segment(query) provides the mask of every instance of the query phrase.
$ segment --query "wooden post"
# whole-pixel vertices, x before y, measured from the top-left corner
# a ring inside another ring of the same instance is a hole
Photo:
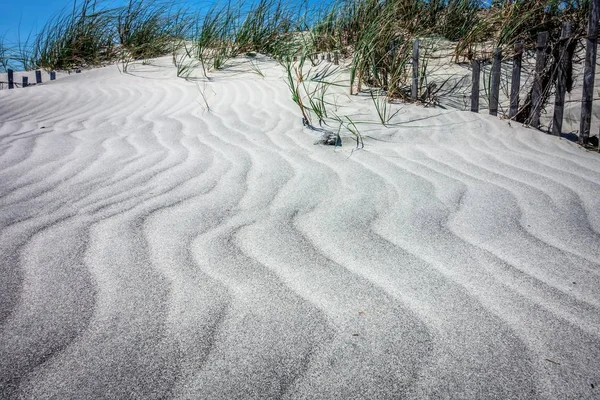
[[[36,70],[35,72],[36,80],[36,84],[41,84],[42,82],[42,75],[40,70]]]
[[[339,65],[339,56],[338,52],[334,52],[334,63],[335,65]]]
[[[12,69],[9,69],[7,70],[8,74],[8,87],[9,89],[13,89],[14,87],[14,73]]]
[[[542,76],[546,62],[546,47],[549,34],[547,32],[543,32],[538,35],[538,39],[536,55],[536,71],[532,89],[532,105],[529,118],[529,125],[535,128],[539,128],[542,102],[543,97]]]
[[[519,99],[520,83],[522,63],[523,42],[515,44],[515,54],[513,58],[513,63],[511,81],[510,105],[509,114],[509,118],[511,119],[515,117],[518,111],[519,103]]]
[[[24,88],[28,86],[28,77],[26,76],[22,76],[22,87]]]
[[[497,117],[498,109],[500,87],[500,79],[502,56],[502,52],[501,48],[496,48],[494,53],[494,57],[493,61],[490,92],[489,107],[489,114]]]
[[[472,62],[472,81],[471,104],[471,111],[477,113],[479,110],[480,73],[480,67],[481,65],[479,60],[473,59]]]
[[[51,71],[50,74],[50,80],[54,80],[56,79],[56,75],[55,71]]]
[[[598,26],[600,19],[600,0],[592,0],[591,5],[588,23],[588,33],[586,43],[586,51],[584,76],[580,124],[580,130],[579,134],[581,143],[586,144],[589,139],[591,120],[592,109],[593,91],[597,51],[598,33]]]
[[[568,53],[568,43],[571,33],[571,24],[565,21],[562,26],[561,39],[559,53],[558,72],[555,97],[555,103],[552,127],[552,135],[560,136],[562,132],[562,127],[564,111],[566,87],[567,83],[567,66],[569,54]]]
[[[411,97],[412,101],[416,101],[418,94],[418,70],[419,48],[419,40],[415,39],[413,43],[412,64],[412,84]]]
[[[327,62],[331,62],[331,53],[328,52],[327,55]]]

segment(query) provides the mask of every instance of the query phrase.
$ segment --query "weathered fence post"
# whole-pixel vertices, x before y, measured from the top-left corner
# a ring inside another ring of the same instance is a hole
[[[28,77],[26,76],[22,76],[22,87],[24,88],[28,86]]]
[[[42,82],[42,75],[40,70],[36,70],[35,73],[36,80],[36,84],[41,84]]]
[[[56,75],[55,71],[51,71],[50,74],[50,80],[54,80],[56,79]]]
[[[327,55],[327,62],[331,62],[331,53],[328,52]]]
[[[592,0],[591,5],[588,23],[588,33],[586,43],[586,51],[584,75],[580,125],[580,143],[587,144],[589,138],[591,121],[593,93],[594,79],[597,53],[598,31],[598,26],[600,18],[600,0]]]
[[[7,71],[8,75],[8,87],[9,89],[13,89],[14,87],[14,73],[12,69],[8,69]]]
[[[473,59],[472,62],[472,80],[471,103],[471,111],[477,113],[479,109],[480,73],[480,67],[481,65],[479,60]]]
[[[334,52],[334,63],[335,65],[339,65],[339,56],[338,52]]]
[[[500,87],[500,79],[502,56],[502,52],[501,48],[496,48],[494,54],[492,70],[490,90],[489,109],[489,115],[497,116],[498,111],[498,107]]]
[[[415,39],[413,43],[412,64],[412,81],[411,98],[412,102],[417,100],[418,92],[418,83],[419,85],[418,78],[418,70],[419,48],[419,40]]]
[[[567,83],[567,66],[569,54],[568,55],[569,40],[571,33],[571,24],[565,21],[562,26],[561,39],[559,52],[558,73],[556,87],[554,112],[553,116],[552,131],[552,135],[560,136],[562,132],[562,127],[564,111],[566,87]]]
[[[529,118],[529,125],[535,128],[539,128],[542,102],[543,98],[543,87],[542,76],[546,62],[546,48],[549,34],[547,32],[543,32],[538,35],[538,39],[536,55],[536,70],[532,90],[532,98],[531,96],[532,105]]]
[[[517,114],[519,105],[519,99],[520,83],[522,63],[523,45],[522,41],[519,43],[515,44],[515,54],[513,57],[513,61],[511,81],[510,103],[509,116],[510,119],[514,118]]]

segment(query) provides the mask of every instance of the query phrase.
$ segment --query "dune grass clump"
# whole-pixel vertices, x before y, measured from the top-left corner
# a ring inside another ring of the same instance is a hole
[[[293,41],[293,36],[299,32],[298,25],[298,20],[293,8],[287,7],[282,0],[260,0],[247,7],[243,3],[215,5],[196,23],[191,36],[191,45],[185,47],[187,54],[199,60],[202,64],[205,72],[223,67],[227,60],[243,54],[251,54],[260,53],[272,56],[284,53]]]
[[[57,70],[67,70],[79,67],[97,66],[119,60],[127,61],[151,58],[168,54],[176,42],[185,39],[189,25],[189,18],[180,10],[173,10],[170,6],[150,0],[130,0],[125,6],[118,8],[110,8],[107,3],[100,3],[95,0],[84,0],[80,3],[74,2],[72,9],[63,11],[48,21],[33,41],[27,62],[22,62],[25,68],[30,67]]]
[[[291,40],[290,34],[299,30],[298,21],[293,8],[287,7],[283,1],[279,0],[260,0],[257,4],[251,8],[236,30],[232,53],[236,55],[249,52],[256,52],[266,54],[273,54],[279,49],[281,44],[284,44]]]
[[[71,12],[64,11],[53,18],[45,25],[35,39],[32,50],[31,61],[36,67],[57,70],[64,70],[82,66],[100,65],[105,62],[114,60],[116,56],[115,47],[114,12],[111,10],[99,9],[96,2],[91,0],[84,0],[79,7],[75,3]]]
[[[425,7],[424,25],[432,27],[431,32],[452,41],[460,40],[476,25],[479,19],[479,12],[481,8],[481,2],[477,0],[432,0],[427,8]]]
[[[235,26],[236,10],[229,4],[223,7],[213,6],[195,26],[192,33],[191,48],[186,51],[190,56],[198,59],[201,63],[206,75],[207,70],[221,68],[231,56],[232,42],[235,30]]]
[[[560,32],[561,23],[568,21],[572,23],[573,33],[578,34],[584,34],[587,27],[587,14],[589,7],[589,0],[578,1],[530,0],[517,0],[505,1],[495,1],[490,8],[479,7],[476,22],[467,30],[457,38],[456,54],[468,54],[469,58],[477,55],[477,49],[487,44],[488,47],[499,47],[510,50],[518,42],[523,42],[528,45],[535,46],[538,34],[542,32]]]
[[[145,59],[161,56],[170,53],[178,41],[184,40],[190,25],[190,18],[180,10],[171,11],[170,7],[166,4],[143,0],[129,0],[127,5],[118,11],[116,29],[121,49],[126,56],[134,60]]]

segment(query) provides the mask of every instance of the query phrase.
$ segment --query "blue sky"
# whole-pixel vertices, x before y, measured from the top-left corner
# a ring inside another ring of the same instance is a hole
[[[66,8],[71,9],[73,5],[73,0],[3,0],[0,15],[0,37],[4,37],[5,41],[15,43],[19,37],[22,42],[27,38],[28,34],[34,34],[40,30],[51,17]],[[209,0],[180,0],[178,1],[170,1],[171,5],[179,3],[201,8],[205,8],[215,1]],[[124,4],[127,0],[99,0],[105,6],[118,6]],[[308,0],[314,5],[322,4],[329,0]]]
[[[71,9],[73,5],[73,0],[6,0],[1,4],[0,21],[0,37],[3,37],[8,42],[16,43],[19,38],[23,43],[29,34],[33,35],[42,28],[47,21],[54,15],[66,8]],[[180,0],[171,2],[172,4],[181,3],[195,6],[199,8],[203,8],[215,1],[212,0]],[[127,0],[98,0],[106,6],[116,6],[124,4]],[[308,0],[309,3],[317,6],[324,4],[330,0]],[[290,0],[298,2],[300,0]]]
[[[51,17],[65,8],[71,8],[73,4],[73,0],[6,0],[2,5],[2,12],[0,12],[0,37],[4,36],[6,41],[16,41],[20,32],[22,42],[26,39],[28,34],[38,32]]]
[[[40,0],[31,0],[21,1],[7,0],[2,6],[2,13],[0,13],[0,35],[5,36],[7,40],[16,40],[20,26],[21,38],[24,39],[30,31],[35,32],[54,14],[64,8],[69,2],[62,0],[52,0],[48,1]]]

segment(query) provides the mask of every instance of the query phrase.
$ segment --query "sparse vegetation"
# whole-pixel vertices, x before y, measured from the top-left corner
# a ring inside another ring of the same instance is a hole
[[[116,56],[116,47],[114,25],[114,11],[99,9],[96,2],[92,0],[84,0],[79,7],[74,3],[72,11],[64,11],[48,21],[34,40],[30,60],[30,64],[38,68],[42,68],[60,70],[97,65],[113,60]]]
[[[320,62],[315,55],[325,53],[334,54],[345,62],[350,79],[350,94],[360,93],[365,88],[371,98],[381,124],[388,125],[393,116],[388,102],[410,100],[412,42],[418,37],[425,48],[420,60],[421,72],[417,99],[426,104],[436,104],[436,95],[445,85],[447,90],[457,84],[450,77],[440,83],[430,82],[426,54],[434,52],[435,43],[443,40],[454,42],[453,60],[457,62],[478,58],[487,58],[491,49],[502,46],[509,55],[516,40],[532,45],[539,31],[550,31],[552,40],[556,42],[561,21],[572,21],[574,33],[581,34],[585,31],[589,0],[494,0],[491,5],[485,0],[344,0],[322,3],[318,9],[309,9],[306,3],[292,5],[281,0],[257,0],[253,3],[235,2],[214,3],[208,11],[186,12],[155,0],[129,0],[125,7],[111,8],[94,0],[84,0],[51,19],[33,40],[31,45],[20,43],[17,52],[0,40],[0,68],[5,69],[14,62],[26,68],[67,69],[100,65],[120,61],[125,72],[131,62],[171,54],[179,77],[189,78],[194,70],[200,68],[204,77],[213,71],[227,67],[228,60],[241,55],[259,53],[276,59],[283,67],[292,99],[299,107],[305,124],[312,127],[314,122],[322,126],[328,118],[356,131],[356,123],[330,110],[332,104],[327,99],[328,90],[335,81],[334,75],[340,71],[327,63],[317,68]],[[262,76],[257,63],[250,63],[251,70]],[[306,78],[315,74],[315,79]]]
[[[128,5],[118,12],[116,28],[120,47],[125,56],[135,60],[152,58],[167,54],[180,45],[179,41],[184,40],[190,25],[190,18],[181,10],[171,10],[167,5],[150,0],[129,0]]]

